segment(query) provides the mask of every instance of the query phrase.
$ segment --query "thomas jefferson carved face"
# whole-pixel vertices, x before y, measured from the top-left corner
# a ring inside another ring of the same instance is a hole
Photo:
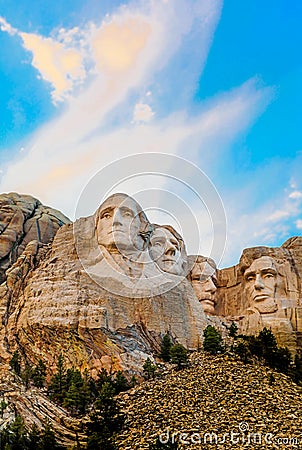
[[[192,286],[196,295],[204,310],[208,314],[215,314],[215,308],[216,302],[215,295],[217,290],[217,286],[216,269],[209,264],[209,263],[205,261],[203,262],[196,262],[193,267],[191,271],[190,275]]]
[[[245,284],[245,292],[249,299],[251,305],[255,307],[261,314],[277,312],[278,307],[275,300],[278,281],[278,273],[273,259],[267,256],[263,256],[253,261],[253,262],[249,268],[245,270],[244,274]]]
[[[105,246],[109,251],[114,252],[119,251],[122,253],[130,253],[140,251],[144,248],[145,241],[144,240],[140,233],[143,227],[142,212],[139,206],[134,199],[124,194],[114,194],[103,203],[98,210],[96,227],[97,229],[97,238],[99,245]]]
[[[184,271],[184,267],[185,261],[182,254],[182,246],[180,240],[175,237],[167,228],[158,226],[155,229],[150,239],[150,247],[149,251],[151,257],[164,272],[166,272],[177,275],[182,275]]]

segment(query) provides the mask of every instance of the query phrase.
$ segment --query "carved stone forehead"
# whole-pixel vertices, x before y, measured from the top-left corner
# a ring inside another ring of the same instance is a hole
[[[141,213],[142,213],[142,209],[140,205],[131,197],[126,194],[120,193],[116,193],[118,194],[114,194],[109,197],[102,203],[98,209],[98,212],[105,210],[107,208],[116,208],[123,207],[128,208],[133,211],[135,215]],[[144,218],[147,222],[147,219],[144,214]]]
[[[206,261],[202,261],[204,262],[196,263],[195,263],[191,271],[191,275],[194,276],[199,275],[208,276],[212,276],[216,274],[216,270]]]
[[[153,232],[151,238],[151,243],[153,239],[161,237],[166,239],[167,240],[175,240],[177,241],[176,237],[168,230],[164,228],[160,227],[157,227]]]
[[[253,262],[250,267],[246,269],[245,273],[250,272],[255,272],[267,269],[272,269],[277,270],[276,267],[275,263],[272,257],[264,256],[253,261]]]

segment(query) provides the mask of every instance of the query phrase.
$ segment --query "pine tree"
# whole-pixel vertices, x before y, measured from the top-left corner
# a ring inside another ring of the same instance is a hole
[[[235,353],[238,355],[243,363],[246,364],[250,361],[251,355],[251,354],[248,343],[241,341],[234,348]]]
[[[171,361],[172,363],[177,365],[178,369],[180,369],[188,364],[188,352],[183,345],[179,344],[176,344],[171,347],[170,353],[171,355]]]
[[[229,336],[233,338],[237,337],[238,327],[236,323],[232,321],[232,322],[229,329]]]
[[[171,359],[171,355],[170,353],[172,345],[172,342],[170,337],[169,334],[165,334],[162,340],[161,346],[160,357],[164,360],[162,361],[169,362]]]
[[[152,364],[152,363],[149,357],[148,357],[145,362],[143,366],[143,370],[146,378],[147,379],[149,380],[152,376],[153,379],[155,377],[156,369],[157,369],[156,365]]]
[[[31,429],[28,434],[28,450],[36,450],[40,448],[41,440],[41,434],[36,424],[34,423]]]
[[[16,450],[27,449],[28,440],[27,437],[27,433],[21,416],[17,415],[15,419],[6,429],[2,431],[1,440],[1,446],[5,448],[7,447],[12,450]]]
[[[115,450],[114,438],[115,434],[121,430],[124,422],[124,418],[121,414],[117,406],[116,400],[114,398],[115,392],[111,382],[105,382],[102,387],[99,398],[95,403],[95,410],[90,419],[90,421],[87,426],[87,435],[88,433],[87,446],[87,450]]]
[[[208,352],[212,354],[217,354],[217,353],[222,351],[223,350],[222,343],[222,338],[220,332],[216,330],[216,328],[210,325],[208,325],[204,331],[204,335],[203,348],[206,352]]]
[[[26,389],[28,389],[30,380],[31,379],[32,371],[31,367],[27,362],[24,369],[21,373],[21,376],[22,380],[25,385]]]
[[[40,447],[38,447],[42,450],[62,450],[65,448],[58,444],[58,443],[56,439],[55,434],[50,425],[48,421],[44,426],[44,427],[41,433],[40,442]]]
[[[130,386],[126,378],[122,372],[122,371],[119,370],[116,374],[114,379],[113,381],[113,385],[115,389],[116,394],[121,393],[119,392],[127,391],[130,387]]]
[[[42,360],[40,358],[38,362],[38,363],[32,370],[32,372],[31,377],[35,386],[38,387],[42,388],[44,386],[46,377],[46,367]]]
[[[67,374],[65,366],[64,359],[62,354],[60,354],[58,358],[57,367],[57,368],[56,372],[51,379],[48,389],[49,394],[52,399],[57,401],[58,403],[62,404],[66,393],[66,384]]]
[[[21,360],[20,355],[17,349],[15,352],[14,352],[9,364],[11,368],[19,377],[21,373]]]
[[[0,403],[0,412],[1,418],[3,418],[3,414],[8,405],[3,398]]]

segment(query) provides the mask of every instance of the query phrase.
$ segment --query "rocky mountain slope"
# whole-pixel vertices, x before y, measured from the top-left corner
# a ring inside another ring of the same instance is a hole
[[[162,378],[146,382],[119,396],[119,402],[127,417],[125,430],[118,437],[118,447],[122,450],[138,450],[149,449],[149,444],[156,441],[157,436],[161,435],[163,442],[175,432],[180,444],[180,449],[196,449],[207,448],[214,449],[302,448],[302,389],[292,382],[290,378],[263,366],[245,365],[232,357],[223,355],[213,356],[202,353],[194,353],[191,358],[191,367],[180,371],[175,369],[165,373]],[[179,433],[186,433],[182,439]]]

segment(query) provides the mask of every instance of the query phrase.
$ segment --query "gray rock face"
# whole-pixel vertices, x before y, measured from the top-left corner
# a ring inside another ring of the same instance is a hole
[[[42,354],[48,366],[54,365],[59,353],[63,351],[68,365],[90,369],[95,375],[102,366],[109,370],[123,370],[134,373],[141,372],[146,357],[159,350],[162,336],[168,332],[174,340],[191,349],[199,347],[207,320],[205,314],[194,293],[192,286],[186,278],[162,272],[148,256],[148,250],[140,249],[138,260],[134,261],[118,252],[111,246],[107,249],[99,245],[96,233],[95,216],[77,220],[75,224],[67,224],[59,229],[49,249],[35,241],[27,246],[25,251],[7,272],[7,281],[0,286],[0,300],[3,324],[0,355],[8,361],[16,347],[23,351],[31,361],[36,362]],[[101,229],[103,239],[111,238],[109,226]],[[117,238],[127,240],[121,231]],[[147,262],[143,264],[143,255]],[[127,274],[130,268],[132,276]],[[124,246],[123,252],[129,248]]]
[[[42,205],[40,201],[28,195],[20,195],[16,193],[0,194],[0,283],[6,280],[6,270],[11,267],[22,253],[29,242],[35,240],[41,243],[47,244],[51,242],[57,231],[63,224],[70,222],[68,218],[58,211],[49,207]]]

